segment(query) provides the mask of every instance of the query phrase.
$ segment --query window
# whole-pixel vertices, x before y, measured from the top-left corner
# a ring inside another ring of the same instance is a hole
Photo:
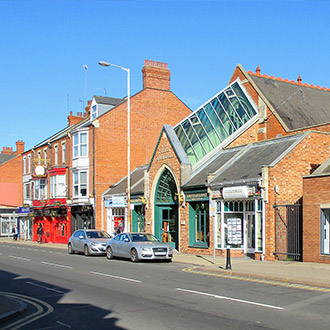
[[[30,183],[25,183],[24,186],[24,199],[29,199],[27,200],[31,199],[31,187]]]
[[[46,148],[43,150],[44,154],[44,165],[46,169],[47,167],[47,149]]]
[[[25,155],[23,158],[23,174],[26,174],[27,166],[27,159]]]
[[[81,171],[79,172],[75,172],[73,176],[73,196],[76,197],[86,197],[88,196],[87,187],[87,171]]]
[[[50,177],[50,196],[51,198],[64,197],[66,196],[66,176],[64,175],[56,175]]]
[[[62,164],[65,164],[66,162],[66,143],[64,142],[62,142]]]
[[[244,125],[248,123],[257,113],[257,109],[249,97],[240,81],[237,80],[223,90],[173,128],[188,157],[192,165],[199,161],[207,154],[222,143]]]
[[[28,157],[28,173],[31,173],[31,154],[29,154]]]
[[[54,148],[54,165],[58,165],[58,145],[55,145]]]
[[[91,114],[91,118],[92,120],[96,118],[97,116],[97,107],[95,104],[92,108]]]
[[[87,155],[87,132],[81,132],[73,135],[73,157],[86,157]]]
[[[203,247],[207,248],[209,245],[209,221],[208,202],[198,202],[194,203],[189,203],[189,242],[190,246],[199,247]]]
[[[46,179],[38,179],[40,180],[35,180],[34,187],[34,199],[37,200],[43,199],[47,198],[47,183]]]
[[[322,209],[321,212],[321,254],[330,254],[330,209]]]

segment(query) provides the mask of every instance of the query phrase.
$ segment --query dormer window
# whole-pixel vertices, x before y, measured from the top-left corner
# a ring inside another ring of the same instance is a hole
[[[97,105],[93,105],[95,106],[92,106],[91,113],[91,120],[95,119],[97,116]]]

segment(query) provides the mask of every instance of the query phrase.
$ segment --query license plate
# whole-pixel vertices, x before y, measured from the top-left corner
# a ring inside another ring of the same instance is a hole
[[[154,254],[157,256],[163,256],[167,254],[164,252],[155,252]]]

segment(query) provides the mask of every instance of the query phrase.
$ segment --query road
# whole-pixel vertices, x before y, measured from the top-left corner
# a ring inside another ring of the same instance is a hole
[[[330,293],[268,284],[208,276],[184,271],[192,265],[177,263],[148,262],[134,263],[124,260],[108,260],[104,257],[86,257],[82,255],[70,255],[64,250],[41,247],[24,247],[13,244],[0,244],[0,291],[22,299],[27,303],[28,309],[23,315],[3,325],[3,329],[177,329],[330,329],[329,307],[330,303]]]

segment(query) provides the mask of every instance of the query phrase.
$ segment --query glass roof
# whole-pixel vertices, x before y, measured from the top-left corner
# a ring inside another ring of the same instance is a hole
[[[191,164],[193,165],[218,146],[225,143],[225,141],[253,118],[257,113],[257,108],[241,83],[239,78],[199,108],[174,127],[174,129],[188,157]]]

